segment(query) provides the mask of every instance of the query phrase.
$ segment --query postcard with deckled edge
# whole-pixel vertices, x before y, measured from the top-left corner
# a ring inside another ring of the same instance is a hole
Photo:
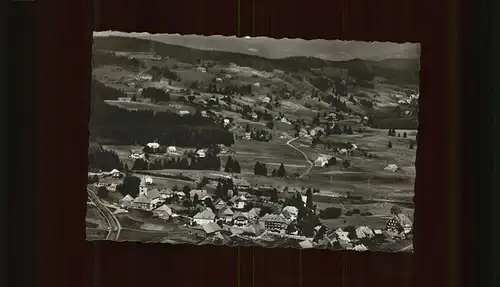
[[[94,32],[93,46],[90,132],[86,224],[87,240],[131,241],[198,245],[253,246],[284,248],[401,252],[413,252],[414,188],[417,147],[420,45],[416,43],[367,42],[329,40],[275,39],[264,37],[239,37],[109,32]]]

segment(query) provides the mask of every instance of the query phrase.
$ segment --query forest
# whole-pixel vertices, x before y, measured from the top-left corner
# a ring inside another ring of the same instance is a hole
[[[127,97],[124,92],[107,86],[95,80],[92,85],[92,90],[93,108],[91,118],[91,134],[92,138],[103,140],[110,144],[129,145],[133,145],[137,144],[144,145],[155,140],[159,141],[163,145],[188,146],[194,146],[207,147],[214,144],[222,144],[229,146],[235,142],[232,133],[224,129],[212,119],[202,117],[200,113],[182,116],[172,112],[156,112],[148,110],[144,110],[132,111],[109,105],[104,100],[115,100],[119,97]]]

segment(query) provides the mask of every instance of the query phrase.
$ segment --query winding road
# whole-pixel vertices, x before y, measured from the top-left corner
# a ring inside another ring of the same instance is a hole
[[[108,223],[108,234],[106,240],[118,241],[122,227],[121,227],[120,223],[114,214],[107,208],[93,191],[89,189],[87,189],[90,200],[94,203]]]
[[[286,142],[286,144],[297,151],[302,154],[304,158],[307,162],[309,165],[309,166],[303,174],[299,176],[299,178],[303,178],[304,176],[309,175],[311,171],[314,166],[314,164],[307,155],[307,154],[292,144],[291,143],[296,140],[300,138],[298,137],[291,139],[290,140]]]

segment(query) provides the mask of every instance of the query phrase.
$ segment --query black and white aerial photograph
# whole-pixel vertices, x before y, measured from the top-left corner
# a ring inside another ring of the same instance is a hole
[[[130,33],[108,31],[93,33],[91,109],[89,128],[86,240],[203,245],[252,246],[284,248],[396,252],[413,252],[414,189],[417,148],[420,53],[419,43],[370,42],[329,40],[275,39],[264,37],[208,36],[168,34]]]

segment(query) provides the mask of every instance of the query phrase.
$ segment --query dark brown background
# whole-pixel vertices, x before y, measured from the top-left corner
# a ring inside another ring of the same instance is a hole
[[[31,270],[24,266],[26,277],[33,273],[36,283],[45,286],[84,287],[173,286],[242,286],[387,286],[455,286],[459,277],[462,256],[458,252],[460,238],[458,224],[461,193],[457,183],[458,162],[453,158],[458,152],[456,133],[459,123],[456,116],[458,97],[457,31],[459,27],[454,20],[459,11],[447,1],[417,0],[330,0],[326,1],[314,0],[189,0],[180,1],[158,0],[101,0],[91,4],[88,0],[40,1],[16,5],[14,13],[26,13],[32,17],[24,22],[24,38],[15,42],[35,54],[35,60],[23,65],[33,70],[14,83],[26,95],[22,117],[33,116],[34,128],[25,130],[24,142],[37,150],[25,158],[26,172],[33,176],[18,183],[23,190],[31,191],[20,197],[34,214],[18,217],[20,222],[33,222],[30,229],[17,227],[24,235],[22,240],[36,242],[24,244],[25,261],[37,265]],[[371,41],[418,42],[422,44],[421,75],[420,121],[416,191],[416,254],[333,252],[313,250],[274,249],[120,243],[90,243],[85,241],[86,181],[92,29],[193,34],[247,35],[312,39],[317,38]]]

